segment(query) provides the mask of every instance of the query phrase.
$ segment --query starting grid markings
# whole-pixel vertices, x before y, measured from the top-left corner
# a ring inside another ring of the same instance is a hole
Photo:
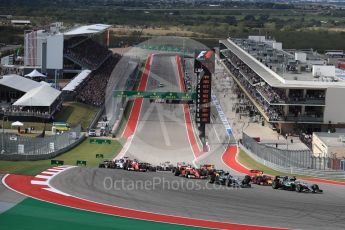
[[[225,115],[217,98],[213,93],[211,96],[213,104],[215,105],[216,109],[221,120],[224,126],[229,137],[233,134],[232,131],[232,129]]]

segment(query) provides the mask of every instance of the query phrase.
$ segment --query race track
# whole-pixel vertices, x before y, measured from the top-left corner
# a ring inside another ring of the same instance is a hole
[[[184,117],[183,105],[179,104],[151,103],[149,99],[143,99],[137,126],[130,146],[125,156],[154,164],[158,164],[167,161],[174,163],[183,161],[191,163],[195,158],[188,139]],[[148,82],[146,88],[147,91],[161,91],[180,92],[179,78],[177,68],[175,55],[159,55],[157,54],[152,57],[152,62]],[[160,83],[165,86],[159,87]]]
[[[345,202],[344,198],[345,186],[319,184],[326,193],[322,194],[308,194],[286,191],[274,190],[270,187],[255,186],[250,189],[224,189],[227,187],[211,186],[205,180],[191,180],[175,177],[170,173],[157,172],[153,173],[146,173],[128,172],[123,170],[103,169],[91,169],[78,167],[66,171],[53,178],[50,185],[66,193],[90,200],[103,203],[139,210],[218,221],[299,229],[342,229],[345,224]],[[142,184],[146,181],[156,184],[133,189],[133,183]]]

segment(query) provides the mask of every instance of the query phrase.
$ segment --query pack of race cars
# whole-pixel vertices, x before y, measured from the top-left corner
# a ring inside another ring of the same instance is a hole
[[[141,162],[137,160],[132,160],[125,157],[114,161],[106,160],[99,164],[99,168],[123,169],[130,171],[145,172],[168,171],[172,172],[174,176],[182,177],[190,179],[208,179],[210,184],[222,185],[235,188],[251,188],[253,184],[264,186],[272,186],[273,189],[278,190],[276,189],[308,193],[323,193],[323,190],[316,184],[309,185],[305,182],[297,180],[296,177],[284,176],[277,176],[273,177],[266,175],[260,170],[250,170],[250,175],[245,175],[243,179],[236,178],[226,171],[215,169],[214,165],[210,164],[206,164],[202,165],[198,168],[184,162],[180,162],[175,166],[167,161],[155,166],[145,162]]]

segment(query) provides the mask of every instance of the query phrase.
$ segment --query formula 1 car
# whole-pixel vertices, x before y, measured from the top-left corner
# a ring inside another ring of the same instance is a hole
[[[272,188],[275,189],[280,189],[292,191],[295,191],[296,187],[296,177],[282,176],[276,176],[273,181],[272,184]]]
[[[272,185],[272,177],[263,174],[263,171],[259,170],[250,170],[250,174],[251,173],[255,175],[251,177],[251,180],[253,184],[262,185]]]
[[[148,170],[145,164],[143,163],[138,162],[140,161],[134,160],[126,160],[125,166],[124,169],[130,171],[135,171],[144,172],[148,171]]]
[[[202,175],[208,176],[212,174],[215,170],[215,166],[211,164],[203,164],[205,165],[201,165],[199,169]]]
[[[208,182],[223,185],[225,185],[229,187],[235,187],[240,188],[238,187],[245,188],[250,188],[251,186],[250,181],[251,183],[251,177],[248,175],[247,174],[243,180],[242,180],[234,178],[229,172],[226,172],[222,170],[215,170],[210,176],[210,181]]]
[[[120,169],[124,169],[127,159],[128,158],[120,158],[122,159],[115,160],[114,164],[115,162],[115,168]]]
[[[146,171],[152,172],[156,172],[157,168],[157,167],[154,166],[149,163],[139,163],[139,167],[142,169],[145,169],[146,167]]]
[[[215,170],[210,175],[209,183],[214,184],[226,185],[228,180],[232,177],[229,172],[226,172],[222,170]]]
[[[176,176],[185,176],[186,174],[186,170],[187,168],[191,168],[192,166],[188,164],[187,164],[184,162],[179,162],[178,164],[177,162],[177,167],[174,167],[172,171],[172,173]]]
[[[99,168],[116,168],[115,164],[116,163],[110,160],[104,160],[103,162],[99,164]]]
[[[310,185],[304,182],[299,181],[295,181],[295,186],[296,184],[295,191],[298,192],[306,192],[319,193],[323,193],[323,189],[322,191],[317,184],[314,184]]]
[[[204,170],[197,169],[193,167],[187,167],[185,171],[185,177],[187,178],[202,179],[206,179],[208,177],[207,172],[208,171]]]
[[[162,163],[156,167],[157,169],[157,171],[172,171],[174,167],[173,164],[170,163],[170,161],[165,161],[167,162]]]

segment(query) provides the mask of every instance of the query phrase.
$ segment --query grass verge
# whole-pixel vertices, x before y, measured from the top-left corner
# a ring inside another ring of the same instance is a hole
[[[93,106],[84,104],[77,102],[69,102],[63,104],[63,109],[55,115],[55,121],[65,122],[69,123],[71,127],[74,127],[81,123],[83,128],[87,128],[91,122],[98,110],[98,108]],[[45,125],[45,122],[27,122],[23,121],[24,125],[21,129],[22,130],[29,127],[34,127],[38,131],[42,131]],[[14,121],[7,121],[7,119],[4,123],[4,129],[11,129],[16,130],[16,127],[11,127],[11,123]],[[52,123],[46,123],[46,130],[51,130]],[[0,120],[0,128],[2,126],[2,122]]]
[[[58,121],[65,122],[69,123],[71,127],[76,127],[80,122],[83,128],[87,128],[91,122],[98,110],[98,108],[93,106],[77,102],[69,102],[63,104],[63,110],[56,114],[54,121]]]
[[[122,147],[121,143],[116,140],[112,140],[112,144],[90,144],[88,138],[79,145],[67,152],[53,159],[63,160],[65,165],[75,165],[77,160],[83,160],[87,161],[87,167],[98,167],[99,162],[103,160],[95,157],[96,154],[100,153],[104,155],[104,159],[111,159],[117,155],[120,151]],[[41,160],[37,161],[0,161],[0,173],[2,174],[9,173],[29,175],[35,175],[44,170],[51,167],[50,160]]]

